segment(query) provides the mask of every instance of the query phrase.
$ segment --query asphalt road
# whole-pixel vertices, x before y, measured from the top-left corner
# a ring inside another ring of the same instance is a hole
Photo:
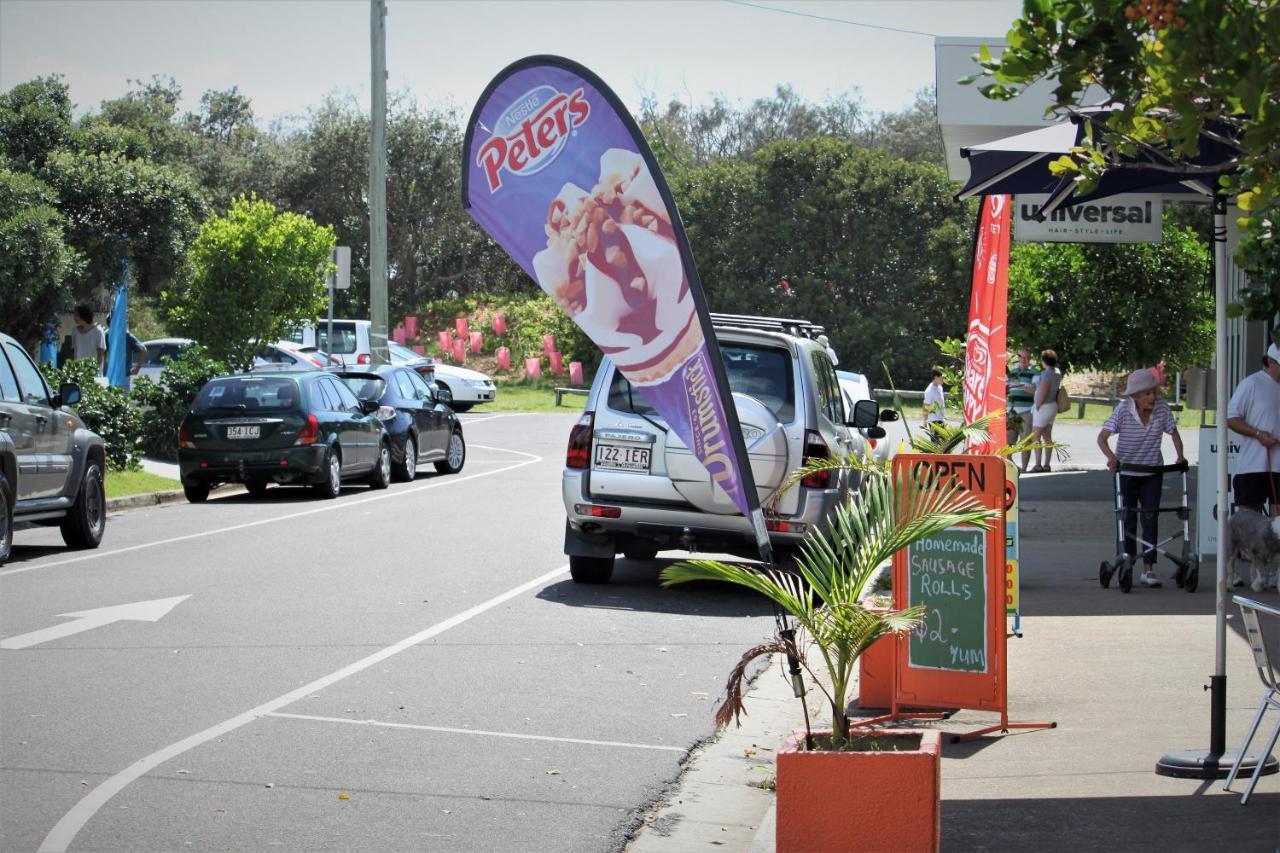
[[[176,504],[112,515],[100,550],[66,552],[55,528],[19,530],[11,561],[0,569],[0,848],[4,850],[517,850],[600,851],[620,848],[640,810],[677,776],[687,750],[712,733],[711,707],[738,655],[772,630],[768,605],[730,588],[697,585],[662,591],[652,567],[620,562],[612,584],[592,588],[571,583],[563,553],[559,480],[567,434],[576,414],[488,415],[480,411],[463,417],[470,451],[464,472],[448,478],[423,467],[417,480],[378,492],[350,485],[335,502],[317,500],[304,490],[272,488],[260,499],[241,493],[198,505]],[[76,613],[157,600],[170,608],[155,621],[114,621]],[[61,624],[75,629],[58,638],[45,631]]]

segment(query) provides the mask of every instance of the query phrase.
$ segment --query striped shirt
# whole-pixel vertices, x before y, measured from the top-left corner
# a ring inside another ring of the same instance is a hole
[[[1154,466],[1164,465],[1161,448],[1163,434],[1173,434],[1177,428],[1169,405],[1163,400],[1157,400],[1148,423],[1143,424],[1139,417],[1133,399],[1126,399],[1117,406],[1102,428],[1117,436],[1115,454],[1121,463]],[[1137,472],[1123,472],[1128,475],[1146,476]]]

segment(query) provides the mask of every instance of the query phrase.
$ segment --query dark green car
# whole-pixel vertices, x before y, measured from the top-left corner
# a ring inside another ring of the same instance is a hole
[[[377,403],[359,400],[342,381],[322,370],[224,376],[211,380],[200,392],[179,430],[179,467],[185,494],[190,502],[204,502],[214,484],[242,482],[252,494],[261,494],[271,482],[283,485],[311,485],[321,497],[336,498],[344,480],[363,479],[374,489],[387,488],[391,478],[391,458]]]

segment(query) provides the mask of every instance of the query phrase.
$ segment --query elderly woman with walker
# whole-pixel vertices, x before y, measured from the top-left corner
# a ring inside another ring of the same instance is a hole
[[[1129,375],[1122,401],[1098,433],[1097,444],[1108,460],[1108,468],[1116,477],[1121,506],[1123,510],[1124,553],[1130,561],[1136,557],[1141,542],[1144,567],[1140,582],[1146,587],[1158,587],[1162,585],[1155,573],[1157,550],[1157,524],[1164,472],[1161,444],[1164,435],[1170,435],[1177,458],[1173,467],[1185,470],[1186,464],[1182,442],[1171,408],[1159,395],[1157,377],[1151,369],[1138,369]],[[1136,539],[1139,515],[1141,523],[1141,540]],[[1110,447],[1110,437],[1117,436],[1115,451]]]

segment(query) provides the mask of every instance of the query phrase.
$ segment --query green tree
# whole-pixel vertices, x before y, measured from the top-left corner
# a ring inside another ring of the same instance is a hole
[[[64,240],[63,221],[55,206],[57,198],[49,187],[31,176],[14,172],[0,166],[0,314],[6,331],[18,338],[30,351],[37,344],[48,322],[71,303],[71,279],[79,267],[79,258]]]
[[[1036,348],[1053,348],[1059,353],[1064,369],[1089,367],[1120,372],[1165,361],[1175,370],[1207,363],[1213,349],[1213,304],[1205,286],[1211,267],[1207,249],[1189,229],[1166,227],[1162,243],[1126,245],[1017,243],[1012,250],[1009,277],[1009,328]]]
[[[893,159],[846,142],[818,138],[770,145],[747,161],[725,160],[675,174],[672,182],[712,311],[806,318],[826,324],[843,368],[880,376],[883,361],[897,381],[910,387],[926,382],[934,356],[932,340],[942,335],[963,335],[966,325],[974,205],[954,201],[952,185],[939,167]],[[793,295],[785,295],[778,282],[786,277]]]
[[[189,253],[190,273],[164,295],[171,322],[178,332],[202,343],[211,357],[241,368],[248,365],[261,342],[278,340],[287,325],[314,320],[325,304],[324,276],[335,241],[333,230],[298,214],[278,211],[271,203],[251,197],[234,199],[227,216],[215,216],[205,221]]]
[[[987,82],[981,89],[989,98],[1014,98],[1027,85],[1046,76],[1058,78],[1051,107],[1069,109],[1083,105],[1088,87],[1098,85],[1123,107],[1112,112],[1106,128],[1058,168],[1078,171],[1090,181],[1144,144],[1166,151],[1181,171],[1192,171],[1203,133],[1213,133],[1235,150],[1238,174],[1221,179],[1225,193],[1236,196],[1245,215],[1239,220],[1243,235],[1237,257],[1252,280],[1265,288],[1243,302],[1249,319],[1266,320],[1280,314],[1280,243],[1274,236],[1280,227],[1280,64],[1274,60],[1280,48],[1280,3],[1271,0],[1024,0],[1023,14],[1007,35],[1008,49],[996,60],[984,49],[979,55]]]
[[[40,169],[50,153],[68,147],[73,136],[72,107],[68,86],[57,76],[36,79],[16,86],[8,92],[0,94],[0,151],[15,170],[34,173]]]

